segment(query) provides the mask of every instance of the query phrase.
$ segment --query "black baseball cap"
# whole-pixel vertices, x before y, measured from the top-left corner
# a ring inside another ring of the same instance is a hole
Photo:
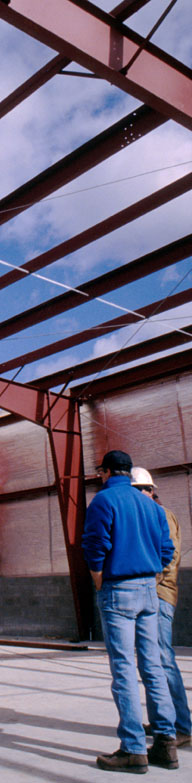
[[[97,466],[97,470],[102,468],[105,472],[109,468],[112,472],[116,470],[124,470],[128,472],[132,469],[132,462],[131,458],[129,454],[119,450],[111,450],[104,455],[103,459],[101,464]]]

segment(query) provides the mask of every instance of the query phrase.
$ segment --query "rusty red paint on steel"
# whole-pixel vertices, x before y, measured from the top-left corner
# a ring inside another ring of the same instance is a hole
[[[96,338],[103,336],[118,329],[120,329],[130,324],[140,320],[140,315],[149,318],[152,314],[170,310],[191,301],[192,295],[192,288],[169,297],[164,300],[160,300],[141,308],[136,308],[139,312],[138,316],[136,312],[124,315],[93,327],[53,343],[41,348],[16,357],[0,364],[0,372],[5,373],[14,368],[28,364],[54,354]]]
[[[7,380],[0,378],[0,407],[5,410],[15,414],[30,421],[34,422],[42,426],[49,427],[49,422],[48,415],[46,419],[45,418],[48,411],[48,402],[47,395],[40,392],[36,389],[29,386]],[[70,400],[69,395],[67,395],[61,399],[65,400],[65,407],[67,408]],[[50,405],[57,397],[57,395],[50,393]]]
[[[8,9],[4,4],[0,10],[0,15],[15,26],[41,41],[45,44],[96,73],[130,94],[187,127],[191,127],[191,117],[189,113],[191,89],[189,70],[167,55],[151,43],[147,43],[145,50],[141,51],[139,56],[125,75],[120,72],[126,67],[139,48],[144,45],[144,39],[131,31],[112,16],[102,11],[89,2],[89,11],[74,4],[68,0],[55,0],[54,4],[49,0],[45,6],[40,4],[38,0],[12,0],[12,6]]]
[[[56,429],[49,427],[49,437],[55,474],[58,496],[69,565],[71,582],[77,619],[80,638],[88,638],[92,611],[90,576],[82,554],[81,542],[86,508],[85,503],[84,475],[79,413],[77,405],[70,401],[66,412],[66,403],[63,407],[63,398],[60,398],[57,405],[51,413],[51,419],[54,419]],[[70,434],[64,436],[58,428],[61,421],[64,407],[65,409],[65,425]],[[58,416],[58,426],[56,420]]]
[[[54,59],[50,61],[42,68],[10,94],[0,102],[0,119],[4,116],[48,81],[63,68],[65,68],[70,62],[69,58],[64,58],[60,55],[57,55]],[[150,0],[123,0],[124,1],[112,11],[112,15],[122,21],[123,21],[134,12]],[[1,0],[8,4],[9,4],[10,0]]]
[[[177,373],[191,372],[192,360],[192,349],[187,349],[184,351],[176,352],[173,354],[163,358],[151,360],[150,356],[149,361],[138,366],[114,373],[106,377],[93,380],[86,388],[85,383],[74,385],[71,389],[71,395],[80,400],[83,399],[96,398],[108,392],[112,393],[123,388],[127,388],[146,383],[148,381],[152,382],[154,379],[168,377]]]
[[[15,413],[31,421],[38,422],[43,415],[45,398],[43,394],[39,395],[37,391],[18,384],[12,384],[11,382],[0,379],[0,407],[5,410]]]
[[[126,116],[103,132],[81,146],[38,175],[3,198],[0,202],[0,224],[3,224],[42,198],[46,197],[61,186],[66,184],[95,166],[115,153],[125,148],[128,143],[130,144],[134,143],[147,133],[158,127],[166,121],[164,117],[148,107],[142,106]],[[132,133],[131,123],[134,128],[134,136]]]
[[[139,278],[146,276],[190,255],[191,249],[191,234],[183,239],[162,248],[133,261],[123,266],[81,285],[80,289],[82,294],[71,291],[56,297],[31,309],[9,319],[0,324],[0,339],[6,337],[34,324],[50,318],[62,312],[65,312],[89,301],[104,292],[108,292],[122,286]]]

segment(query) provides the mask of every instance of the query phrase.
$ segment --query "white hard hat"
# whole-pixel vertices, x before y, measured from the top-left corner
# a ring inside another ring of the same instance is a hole
[[[151,475],[146,469],[139,467],[133,467],[131,471],[131,484],[134,486],[146,486],[157,487],[157,485],[155,484]]]

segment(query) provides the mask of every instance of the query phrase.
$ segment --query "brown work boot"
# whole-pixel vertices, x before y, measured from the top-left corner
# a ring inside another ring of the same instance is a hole
[[[191,734],[185,734],[180,732],[176,732],[176,743],[177,747],[180,747],[184,745],[189,744],[191,745]]]
[[[97,758],[97,766],[102,769],[112,771],[133,772],[141,774],[147,772],[148,768],[148,762],[147,755],[143,755],[126,752],[120,749],[112,754],[106,755],[102,755]]]
[[[150,764],[152,764],[169,769],[176,769],[179,765],[177,755],[176,739],[162,734],[158,734],[155,738],[153,746],[148,750],[148,760]]]

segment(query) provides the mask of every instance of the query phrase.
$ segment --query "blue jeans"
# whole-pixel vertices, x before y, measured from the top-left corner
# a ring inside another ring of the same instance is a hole
[[[175,654],[172,645],[172,625],[175,608],[169,603],[159,598],[158,631],[161,660],[167,679],[168,684],[176,713],[176,721],[175,726],[177,731],[188,734],[191,734],[191,723],[190,712],[188,706],[186,694],[182,678],[175,659]]]
[[[144,577],[116,582],[104,582],[102,587],[98,594],[98,604],[100,612],[104,638],[109,657],[112,676],[112,692],[120,717],[117,733],[121,741],[121,750],[141,754],[146,754],[146,743],[142,720],[142,714],[134,653],[135,643],[136,645],[139,671],[146,689],[147,701],[150,720],[153,726],[153,734],[162,734],[175,737],[175,712],[164,671],[160,661],[160,654],[157,636],[157,621],[158,601],[156,591],[156,582],[154,578]]]

